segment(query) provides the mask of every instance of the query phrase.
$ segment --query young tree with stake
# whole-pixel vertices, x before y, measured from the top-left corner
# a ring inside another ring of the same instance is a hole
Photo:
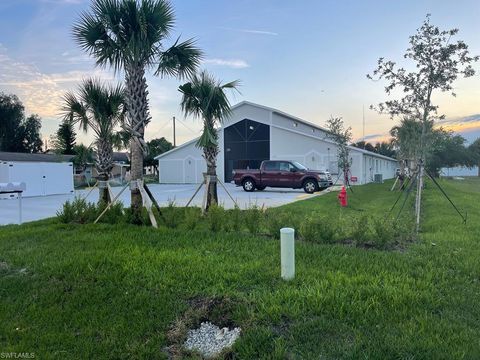
[[[349,147],[349,143],[351,143],[352,137],[351,127],[345,128],[342,117],[336,118],[332,116],[327,121],[326,125],[328,130],[327,137],[334,141],[337,145],[338,149],[337,150],[338,168],[343,172],[343,177],[344,185],[348,185],[349,181],[348,177],[349,175],[351,163]]]
[[[388,96],[396,89],[401,89],[405,94],[403,98],[387,101],[378,105],[375,109],[381,113],[387,113],[392,117],[399,116],[411,118],[421,123],[420,150],[418,162],[418,176],[416,202],[415,206],[417,231],[420,223],[421,194],[423,186],[424,169],[427,150],[425,141],[428,134],[429,124],[445,116],[438,114],[438,105],[433,104],[432,95],[436,91],[451,92],[454,97],[452,84],[459,76],[468,77],[474,76],[475,72],[471,64],[479,59],[478,55],[470,57],[467,44],[460,40],[455,42],[451,40],[458,33],[458,29],[442,30],[430,23],[430,16],[428,14],[421,27],[417,30],[416,34],[410,37],[410,45],[403,58],[412,60],[416,68],[413,72],[397,66],[395,62],[379,58],[377,67],[372,74],[366,75],[370,79],[387,79],[388,85],[384,88]]]

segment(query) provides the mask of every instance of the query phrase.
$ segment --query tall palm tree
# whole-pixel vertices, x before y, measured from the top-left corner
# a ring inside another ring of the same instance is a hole
[[[87,79],[79,86],[77,94],[68,92],[64,97],[62,110],[66,119],[75,123],[79,123],[81,128],[86,132],[90,129],[95,133],[95,140],[96,158],[95,163],[99,180],[104,181],[108,181],[113,167],[113,145],[118,127],[122,124],[124,116],[124,91],[123,87],[119,85],[114,87],[103,84],[98,80],[92,79]],[[107,204],[110,200],[109,193],[107,188],[101,187],[99,199]]]
[[[206,161],[207,169],[206,175],[208,176],[207,186],[207,199],[205,207],[206,212],[212,203],[218,204],[216,173],[216,159],[219,152],[218,137],[216,127],[224,121],[231,113],[231,107],[225,91],[227,89],[238,90],[239,82],[238,80],[223,84],[207,72],[203,71],[199,74],[195,74],[189,82],[179,87],[179,91],[183,94],[181,104],[181,108],[186,116],[192,115],[203,120],[203,130],[202,134],[197,142],[197,146],[203,149],[203,155]]]
[[[111,66],[116,72],[123,71],[125,75],[127,119],[125,128],[132,134],[131,147],[131,177],[133,181],[143,179],[143,158],[147,150],[144,138],[145,127],[151,120],[147,96],[148,94],[145,74],[146,70],[154,68],[156,75],[182,78],[193,74],[198,66],[201,58],[201,51],[195,46],[195,42],[191,39],[181,42],[177,41],[169,48],[164,48],[164,41],[169,37],[174,25],[174,15],[173,8],[167,0],[94,0],[89,11],[83,13],[73,29],[73,35],[79,45],[88,53],[96,59],[97,66]],[[140,192],[136,187],[132,185],[131,202],[134,215],[140,216],[142,204]]]

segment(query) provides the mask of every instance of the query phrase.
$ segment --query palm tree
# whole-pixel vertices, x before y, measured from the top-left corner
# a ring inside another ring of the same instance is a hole
[[[68,92],[64,97],[62,110],[66,119],[74,123],[79,123],[81,128],[86,132],[90,129],[95,133],[95,137],[96,159],[95,164],[98,174],[99,181],[108,181],[113,167],[113,145],[118,127],[122,124],[124,115],[124,91],[123,87],[119,85],[114,87],[105,85],[99,81],[94,79],[83,80],[83,82],[78,90],[78,94]],[[107,188],[101,186],[99,199],[103,202],[107,203],[111,200]]]
[[[148,94],[145,74],[146,70],[155,68],[155,75],[176,77],[181,78],[192,75],[198,66],[201,58],[201,51],[195,46],[195,42],[191,39],[181,42],[177,41],[169,48],[164,48],[164,41],[169,37],[174,25],[174,15],[173,8],[167,0],[94,0],[89,12],[84,12],[73,29],[73,35],[79,45],[88,53],[96,59],[97,65],[114,67],[115,72],[123,70],[125,76],[127,120],[124,126],[133,137],[130,143],[131,153],[131,179],[134,181],[143,179],[143,158],[147,150],[144,138],[145,127],[151,120],[147,96]],[[132,185],[131,202],[134,215],[139,217],[141,213],[142,200],[139,188]]]
[[[404,174],[404,167],[408,161],[410,170],[416,169],[416,164],[419,158],[420,154],[421,142],[422,124],[418,121],[412,118],[405,118],[401,120],[400,125],[395,126],[390,130],[390,134],[392,137],[392,144],[397,151],[398,158],[400,160],[401,170]]]
[[[230,104],[225,92],[226,89],[237,90],[238,92],[239,81],[237,80],[228,83],[222,84],[206,71],[203,71],[199,74],[195,74],[189,82],[179,87],[179,91],[183,94],[181,104],[181,108],[186,116],[192,115],[196,118],[202,118],[203,122],[203,130],[202,134],[197,142],[197,146],[203,149],[203,155],[206,161],[207,169],[206,175],[207,193],[207,199],[205,207],[206,212],[212,203],[218,204],[216,173],[216,159],[219,152],[217,126],[223,122],[231,113],[231,109]]]

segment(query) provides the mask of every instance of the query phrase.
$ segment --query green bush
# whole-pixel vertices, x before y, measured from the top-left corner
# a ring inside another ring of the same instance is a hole
[[[186,208],[184,209],[184,213],[183,220],[181,226],[184,229],[190,231],[195,230],[201,222],[202,220],[202,216],[201,209],[197,207],[189,207],[191,208]]]
[[[309,217],[303,221],[300,227],[300,235],[305,241],[319,243],[334,243],[337,239],[336,232],[337,234],[337,225],[335,219],[330,219],[326,217]]]
[[[301,222],[298,218],[290,213],[280,212],[276,212],[267,210],[264,217],[265,219],[265,227],[269,235],[279,239],[280,235],[280,229],[282,228],[289,227],[294,228],[297,232],[300,230]]]
[[[256,205],[254,205],[249,208],[243,211],[244,218],[244,222],[247,229],[251,234],[259,234],[262,223],[263,215],[263,210],[259,207]]]
[[[370,217],[367,215],[361,215],[360,217],[356,218],[353,222],[352,226],[351,237],[354,242],[357,246],[360,245],[370,245],[372,241],[372,234]]]
[[[176,206],[174,201],[169,201],[167,207],[163,207],[161,210],[163,215],[164,225],[170,228],[177,228],[182,222],[182,220],[185,216],[183,208],[178,207]]]
[[[397,236],[396,226],[391,221],[387,221],[381,218],[374,218],[372,222],[373,235],[372,244],[377,248],[384,248],[389,245],[393,245],[395,243]]]
[[[238,232],[242,230],[243,226],[243,216],[242,211],[236,204],[233,209],[229,210],[226,211],[226,223],[228,224],[227,231],[231,231]]]
[[[363,215],[354,221],[351,237],[357,246],[363,246],[374,247],[380,249],[384,249],[393,246],[404,239],[409,238],[411,231],[406,230],[402,225],[394,222],[390,219],[386,219],[382,217],[372,217],[367,215]]]
[[[60,222],[65,223],[78,223],[83,224],[91,222],[95,220],[98,215],[98,210],[95,204],[91,203],[87,203],[86,200],[78,197],[76,197],[72,202],[68,201],[65,202],[61,210],[57,212],[57,216]]]
[[[142,226],[149,225],[151,224],[147,209],[143,207],[141,212],[139,216],[133,213],[132,209],[133,208],[129,207],[124,210],[124,221],[128,224],[138,225]]]
[[[99,222],[103,223],[114,224],[124,223],[126,219],[125,220],[124,209],[123,204],[120,202],[114,202],[116,203],[112,204],[99,221]],[[98,205],[98,208],[97,213],[99,214],[104,210],[107,205],[103,203],[102,203]]]
[[[223,207],[216,205],[211,205],[208,210],[205,216],[205,218],[207,222],[209,230],[213,232],[217,232],[221,231],[224,227],[226,222],[227,216],[226,218],[226,213]]]

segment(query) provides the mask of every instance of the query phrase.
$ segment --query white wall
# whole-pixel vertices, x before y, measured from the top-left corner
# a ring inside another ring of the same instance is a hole
[[[337,145],[327,138],[325,132],[314,127],[265,108],[245,103],[233,109],[232,116],[224,122],[223,126],[219,131],[219,141],[220,153],[217,159],[217,174],[220,179],[224,179],[224,138],[223,129],[241,120],[248,119],[270,125],[270,156],[272,160],[279,159],[297,161],[312,169],[327,170],[336,176],[338,172],[337,163]],[[195,146],[195,140],[185,146],[178,149],[159,158],[159,182],[164,183],[189,183],[202,181],[202,173],[207,169],[200,149]],[[362,184],[373,181],[373,173],[383,173],[384,180],[393,177],[397,166],[394,162],[369,155],[352,148],[350,153],[352,160],[351,175],[358,178],[357,184]],[[370,176],[370,167],[368,158],[379,162],[378,172],[374,170]],[[395,165],[386,165],[391,162]]]
[[[272,126],[271,131],[270,154],[271,159],[299,161],[309,168],[314,169],[330,170],[330,166],[332,162],[336,163],[337,146],[313,137],[310,137],[305,134],[299,134]]]
[[[206,171],[206,165],[201,149],[195,146],[195,141],[189,144],[159,158],[159,183],[200,183],[203,178],[202,173]]]
[[[398,166],[398,162],[392,160],[381,158],[366,154],[364,154],[364,171],[366,174],[366,182],[373,182],[375,174],[382,174],[384,180],[394,178],[396,169]]]
[[[73,177],[73,167],[72,163],[33,162],[32,162],[3,162],[1,165],[1,174],[2,182],[26,182],[26,190],[22,195],[26,197],[51,195],[62,194],[69,194],[74,192]]]

